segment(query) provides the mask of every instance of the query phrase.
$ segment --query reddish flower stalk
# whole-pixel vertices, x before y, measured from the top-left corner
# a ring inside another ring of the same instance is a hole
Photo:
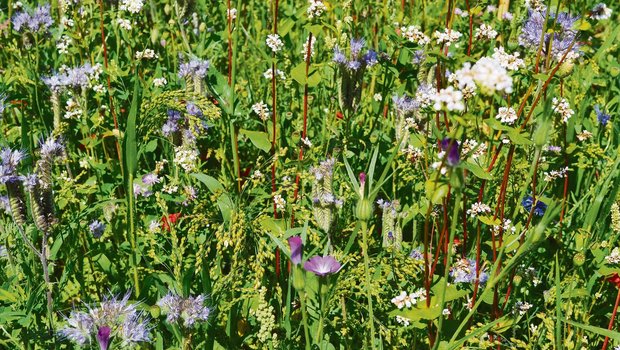
[[[272,107],[273,111],[272,116],[272,149],[274,157],[271,171],[272,193],[272,198],[277,189],[276,184],[276,162],[277,158],[276,141],[277,104],[276,106],[277,98],[276,81],[277,76],[276,71],[276,65],[275,61],[272,64]],[[279,5],[279,0],[276,0],[274,6],[274,11],[273,34],[277,34],[278,11]],[[280,252],[278,248],[276,248],[275,257],[275,267],[276,277],[279,278],[280,274]],[[278,218],[277,206],[274,200],[273,202],[273,212],[274,218]],[[275,58],[276,53],[274,51],[273,56]]]
[[[615,303],[610,321],[608,326],[608,330],[612,330],[614,322],[618,307],[620,303],[620,288],[618,288],[618,291]],[[605,337],[604,344],[603,342],[602,350],[606,350],[609,342],[609,337]],[[613,282],[611,279],[615,277],[616,281],[618,278],[618,274],[615,274],[615,275],[608,279],[609,280],[613,283],[617,285],[619,284],[617,282]]]

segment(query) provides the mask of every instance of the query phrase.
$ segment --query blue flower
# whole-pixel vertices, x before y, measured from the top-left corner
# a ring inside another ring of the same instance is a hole
[[[594,108],[597,118],[599,122],[602,126],[606,126],[611,117],[611,116],[603,111],[601,111],[599,105],[595,105]]]
[[[533,50],[537,51],[542,37],[543,40],[543,53],[547,53],[550,45],[551,53],[557,58],[562,56],[568,49],[575,41],[571,51],[576,52],[580,45],[576,42],[577,32],[573,27],[579,17],[573,17],[569,14],[565,12],[559,13],[556,18],[553,13],[549,14],[544,11],[540,12],[529,9],[528,17],[524,24],[519,40],[519,44]],[[547,29],[553,29],[553,34],[546,32],[543,35],[543,30],[548,23],[553,23],[549,20],[555,20],[555,28],[549,28],[547,25]]]
[[[95,220],[89,225],[89,229],[94,238],[100,238],[103,234],[106,228],[106,225],[97,220]]]
[[[543,216],[547,208],[547,204],[546,204],[540,200],[537,200],[535,206],[534,204],[533,214],[539,216]],[[533,197],[528,195],[529,196],[527,196],[523,198],[521,203],[524,208],[528,213],[532,211],[532,206],[534,203],[534,199]]]

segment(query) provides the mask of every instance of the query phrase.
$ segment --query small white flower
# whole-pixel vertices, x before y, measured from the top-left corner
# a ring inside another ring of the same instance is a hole
[[[481,202],[477,202],[472,204],[471,209],[468,209],[467,212],[470,216],[475,217],[481,214],[489,213],[491,212],[491,208],[487,205]]]
[[[310,37],[308,37],[308,38],[304,44],[303,47],[302,52],[301,52],[304,58],[304,62],[308,60],[308,55],[307,57],[308,51],[308,42],[310,41]],[[314,37],[312,37],[312,39],[310,51],[310,57],[313,57],[315,52],[315,51],[314,47],[316,42],[316,38]]]
[[[284,210],[286,206],[286,201],[281,195],[277,194],[275,195],[274,195],[273,199],[276,206],[277,210]]]
[[[455,43],[459,40],[462,35],[461,33],[455,30],[448,29],[446,28],[443,33],[436,30],[433,36],[436,40],[437,44],[445,44],[448,46]],[[459,45],[454,45],[457,46]]]
[[[313,19],[317,17],[320,17],[327,9],[326,7],[321,0],[309,0],[309,6],[306,12],[308,16],[309,19]]]
[[[306,146],[304,147],[311,148],[313,145],[311,141],[310,141],[308,137],[306,137],[301,139],[302,143]]]
[[[273,78],[273,70],[270,68],[263,73],[264,78],[268,80],[272,80]],[[286,77],[284,72],[278,69],[276,69],[276,76],[282,80],[286,80]]]
[[[126,19],[120,18],[118,18],[117,21],[119,27],[125,30],[131,30],[132,28],[131,21]]]
[[[373,95],[373,99],[377,102],[381,102],[383,97],[382,96],[380,93],[376,93]]]
[[[566,99],[562,98],[559,99],[555,97],[552,99],[553,111],[557,113],[561,116],[564,123],[567,123],[574,113],[574,112],[570,107],[570,105]]]
[[[155,78],[153,81],[153,85],[156,87],[161,87],[167,85],[167,79],[163,77],[159,78]]]
[[[68,49],[70,45],[72,42],[71,38],[66,35],[63,35],[56,45],[59,54],[66,54],[68,53]]]
[[[584,141],[592,137],[593,135],[592,133],[587,130],[583,130],[583,131],[576,135],[579,141]]]
[[[406,327],[407,325],[408,327],[410,323],[410,319],[397,315],[396,318],[396,322]]]
[[[592,8],[590,17],[597,20],[605,20],[610,18],[613,11],[609,8],[603,3],[599,3]]]
[[[151,233],[155,233],[159,231],[161,225],[159,221],[155,220],[152,220],[149,225],[149,227],[148,231]]]
[[[254,180],[259,180],[263,178],[264,177],[263,173],[258,170],[255,170],[251,176],[251,179]]]
[[[513,125],[518,118],[516,112],[513,108],[509,107],[500,107],[497,115],[498,116],[494,117],[504,124]]]
[[[413,26],[401,27],[400,30],[400,35],[406,39],[411,42],[417,43],[420,47],[430,43],[430,38],[423,33],[418,26],[411,25]]]
[[[553,170],[549,172],[545,172],[544,175],[545,182],[550,182],[556,179],[566,177],[566,175],[568,171],[568,167],[565,167],[559,170]]]
[[[460,111],[464,110],[463,98],[463,94],[460,90],[455,90],[451,85],[446,88],[441,90],[432,96],[433,104],[435,110],[441,110],[444,106],[450,111]]]
[[[611,264],[616,265],[620,263],[620,248],[616,247],[612,250],[612,251],[610,255],[605,257],[606,262],[609,264]]]
[[[267,105],[262,101],[256,103],[251,107],[254,112],[255,113],[259,116],[261,120],[265,121],[268,120],[271,114],[269,110]]]
[[[61,19],[61,22],[64,26],[69,27],[73,27],[74,25],[74,20],[63,16]]]
[[[483,23],[480,27],[476,29],[475,36],[476,39],[484,39],[491,40],[496,38],[498,34],[498,32],[494,30],[491,26]]]
[[[137,60],[146,59],[154,59],[158,58],[158,56],[153,49],[146,49],[143,51],[137,51],[135,55],[135,57]]]
[[[121,0],[121,3],[119,7],[120,10],[127,11],[134,14],[139,13],[142,8],[144,4],[143,5],[143,0]]]
[[[498,61],[502,67],[512,71],[516,71],[520,68],[524,68],[525,64],[523,60],[518,57],[520,56],[519,52],[515,52],[514,54],[510,54],[506,52],[502,46],[498,47],[500,48],[495,48],[492,57]]]
[[[278,34],[272,34],[268,35],[266,40],[266,44],[272,51],[272,52],[276,53],[280,51],[284,45]]]
[[[442,315],[447,316],[448,316],[452,313],[451,312],[450,310],[446,308],[447,309],[445,309],[442,311]]]
[[[231,9],[227,9],[227,19],[231,19],[229,20],[234,21],[237,17],[237,9],[235,8],[229,8]]]

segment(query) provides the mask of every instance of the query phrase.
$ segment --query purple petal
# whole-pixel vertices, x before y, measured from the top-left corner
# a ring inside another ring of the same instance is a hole
[[[97,338],[100,348],[100,350],[107,350],[109,346],[111,329],[106,326],[102,326],[98,328]]]
[[[330,256],[320,257],[322,256],[315,256],[307,261],[304,265],[304,269],[317,275],[322,277],[337,272],[341,267],[341,265],[334,257]]]
[[[290,244],[291,254],[291,262],[296,265],[300,264],[302,259],[302,251],[303,245],[301,237],[297,236],[293,236],[288,239],[289,246]]]

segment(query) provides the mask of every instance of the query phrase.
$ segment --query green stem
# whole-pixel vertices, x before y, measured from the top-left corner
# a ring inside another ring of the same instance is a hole
[[[309,333],[308,321],[306,305],[306,293],[302,291],[299,292],[300,296],[300,299],[302,316],[302,320],[304,329],[305,341],[305,348],[306,350],[310,350],[311,348],[310,338]]]
[[[363,220],[361,222],[362,237],[363,236],[362,252],[363,252],[366,288],[366,293],[368,301],[369,324],[370,328],[371,344],[371,349],[375,350],[375,345],[374,343],[375,337],[374,318],[373,307],[370,284],[371,283],[370,272],[370,261],[368,253],[368,237],[367,222]]]
[[[137,234],[135,230],[135,219],[134,206],[135,208],[134,200],[133,185],[134,175],[130,172],[128,175],[128,211],[129,233],[130,244],[131,244],[133,254],[132,255],[132,264],[133,282],[136,296],[140,296],[140,291],[137,266],[138,262],[137,255],[138,254],[137,247]]]

